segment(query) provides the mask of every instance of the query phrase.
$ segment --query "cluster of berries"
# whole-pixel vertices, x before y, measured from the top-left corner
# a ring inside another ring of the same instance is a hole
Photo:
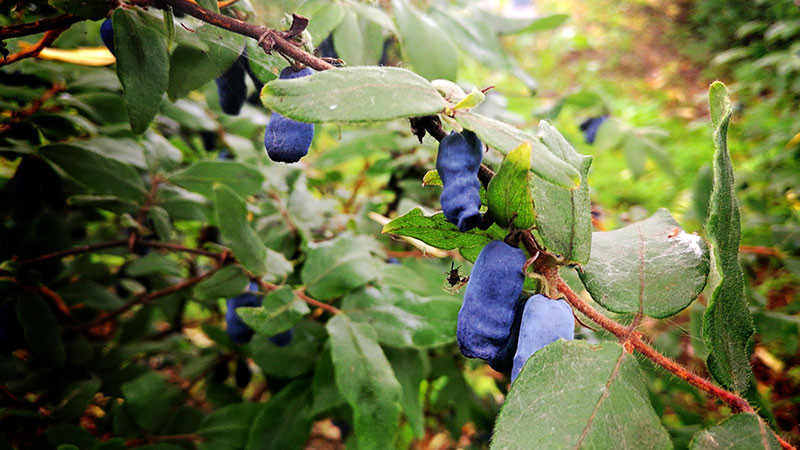
[[[568,340],[574,339],[574,321],[571,308],[564,300],[554,300],[539,294],[527,298],[523,296],[524,275],[522,271],[526,260],[524,251],[503,241],[492,241],[484,247],[475,263],[468,282],[457,324],[457,339],[460,350],[467,357],[484,359],[497,371],[511,370],[512,383],[526,362],[537,350],[561,338]],[[436,165],[443,187],[440,202],[446,219],[463,232],[473,229],[481,223],[480,182],[477,177],[483,154],[483,144],[473,132],[465,130],[459,133],[453,131],[440,142]]]

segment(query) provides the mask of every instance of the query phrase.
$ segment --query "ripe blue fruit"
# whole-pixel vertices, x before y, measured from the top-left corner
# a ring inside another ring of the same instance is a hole
[[[460,350],[466,357],[479,358],[488,361],[499,361],[511,336],[516,301],[522,292],[524,279],[522,268],[526,260],[525,254],[520,248],[511,246],[502,241],[492,241],[483,248],[474,265],[465,291],[464,300],[458,315],[457,326],[457,339]]]
[[[215,80],[216,82],[220,107],[226,114],[233,115],[238,115],[243,105],[247,98],[247,87],[245,79],[246,73],[247,57],[243,52],[226,72]]]
[[[106,19],[101,26],[100,33],[102,41],[111,53],[115,55],[114,42],[114,38],[112,21],[110,19]]]
[[[480,206],[480,183],[477,177],[483,154],[483,145],[476,135],[467,129],[460,133],[452,132],[440,142],[437,156],[436,167],[443,184],[443,188],[440,198],[440,202],[445,216],[447,220],[457,226],[460,231],[465,232],[475,227],[481,223]]]
[[[238,344],[243,344],[248,342],[252,339],[254,332],[241,318],[236,312],[236,309],[242,307],[258,307],[262,305],[262,298],[254,293],[258,291],[258,284],[251,281],[248,291],[235,297],[228,299],[226,303],[227,309],[225,317],[226,321],[226,330],[232,341]],[[285,346],[289,344],[293,336],[293,328],[284,332],[275,335],[268,338],[276,345],[281,346]]]
[[[285,117],[278,113],[273,112],[266,127],[264,141],[265,148],[271,160],[276,162],[293,163],[298,161],[307,154],[314,136],[314,124],[296,121]],[[281,70],[280,79],[293,79],[310,75],[314,72],[308,67],[296,72],[291,66]]]
[[[522,313],[522,317],[516,353],[514,357],[511,378],[512,382],[516,379],[528,359],[538,350],[560,338],[571,341],[574,337],[574,319],[570,305],[565,300],[554,300],[540,294],[529,297]]]
[[[584,134],[585,142],[590,144],[594,143],[599,128],[602,123],[608,119],[608,115],[603,115],[596,117],[592,117],[585,120],[580,124],[580,129]]]
[[[523,311],[527,300],[524,296],[518,299],[514,306],[514,317],[508,340],[502,350],[498,353],[496,357],[488,361],[490,367],[499,372],[506,372],[512,369],[514,356],[517,349]]]

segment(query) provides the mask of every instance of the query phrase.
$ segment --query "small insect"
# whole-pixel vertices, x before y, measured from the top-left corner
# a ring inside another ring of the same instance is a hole
[[[680,232],[680,228],[676,227],[669,233],[668,238],[669,239],[676,237]]]
[[[468,281],[470,277],[462,277],[459,273],[460,266],[458,267],[454,267],[454,262],[451,262],[451,268],[447,273],[445,289],[452,292],[458,292]]]

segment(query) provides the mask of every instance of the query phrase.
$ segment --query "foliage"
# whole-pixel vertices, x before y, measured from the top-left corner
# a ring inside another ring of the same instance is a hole
[[[709,99],[713,134],[705,127],[653,128],[662,108],[632,108],[633,99],[611,95],[618,87],[564,89],[565,78],[543,76],[564,51],[557,29],[570,17],[562,13],[519,20],[470,5],[394,1],[381,6],[353,1],[288,1],[255,9],[247,2],[142,1],[120,7],[103,2],[51,2],[29,10],[3,4],[2,24],[19,24],[67,13],[81,16],[52,44],[70,56],[26,58],[0,68],[0,101],[10,113],[0,117],[0,324],[3,443],[19,448],[304,448],[322,439],[351,448],[468,447],[529,448],[532,441],[546,448],[710,448],[716,441],[776,447],[786,426],[772,414],[775,405],[760,396],[751,356],[793,351],[782,340],[798,331],[796,305],[766,309],[746,283],[751,265],[739,263],[739,244],[764,232],[751,224],[750,211],[799,219],[777,203],[759,208],[758,194],[790,188],[788,178],[744,188],[733,172],[741,161],[750,169],[779,164],[770,148],[745,162],[736,148],[757,125],[736,123],[726,87],[715,82]],[[481,141],[482,162],[458,173],[474,192],[484,222],[463,232],[436,210],[452,178],[436,161],[436,144],[450,129]],[[482,332],[489,322],[507,360],[492,366],[463,358],[462,332]],[[102,45],[101,17],[112,18],[114,66],[94,68],[76,48]],[[275,142],[296,132],[314,142],[280,163],[263,149],[269,126]],[[536,298],[559,310],[554,333],[537,336]],[[592,144],[582,141],[575,116],[608,114]],[[787,259],[781,273],[792,282],[800,245],[788,237],[779,244]],[[702,163],[710,166],[709,176],[698,178],[694,209],[679,204]],[[681,162],[674,151],[676,134],[705,149]],[[245,93],[220,89],[211,81],[242,76],[249,74]],[[0,49],[23,53],[39,35],[6,38]],[[654,215],[629,213],[628,226],[601,232],[637,202]],[[535,69],[525,51],[539,38],[549,49]],[[316,73],[296,78],[278,76],[289,64],[314,66]],[[324,61],[303,51],[327,40],[335,54]],[[688,344],[697,353],[680,364],[668,359]],[[498,244],[514,257],[484,261]],[[287,29],[270,33],[230,17]],[[609,222],[593,214],[593,203],[610,209]],[[570,342],[552,338],[573,337],[570,311],[581,325]],[[691,328],[690,345],[671,320]],[[679,223],[706,230],[704,236],[684,232]],[[783,103],[753,100],[753,111]],[[242,112],[226,106],[234,94]],[[693,372],[707,370],[720,385]],[[286,12],[307,15],[283,22]],[[337,56],[350,66],[332,68]],[[659,206],[677,207],[674,216]]]

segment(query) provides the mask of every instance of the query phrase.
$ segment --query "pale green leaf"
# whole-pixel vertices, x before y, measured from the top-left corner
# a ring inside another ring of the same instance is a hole
[[[690,450],[752,450],[756,449],[771,450],[777,450],[781,447],[774,434],[759,416],[752,414],[737,414],[714,426],[699,432],[694,436],[690,445]]]
[[[417,9],[405,0],[392,0],[392,6],[402,48],[415,71],[429,80],[442,79],[455,80],[458,67],[458,52],[448,36],[448,33],[427,15]]]
[[[252,228],[247,219],[248,214],[245,202],[234,190],[225,185],[217,184],[214,188],[214,199],[217,220],[224,242],[228,245],[239,262],[248,270],[256,275],[261,275],[268,271],[267,260],[267,249]]]
[[[512,226],[517,229],[527,229],[532,227],[535,222],[534,206],[531,191],[529,186],[531,157],[531,144],[527,140],[517,148],[509,152],[498,171],[489,183],[486,196],[490,213],[497,223],[504,227]]]

